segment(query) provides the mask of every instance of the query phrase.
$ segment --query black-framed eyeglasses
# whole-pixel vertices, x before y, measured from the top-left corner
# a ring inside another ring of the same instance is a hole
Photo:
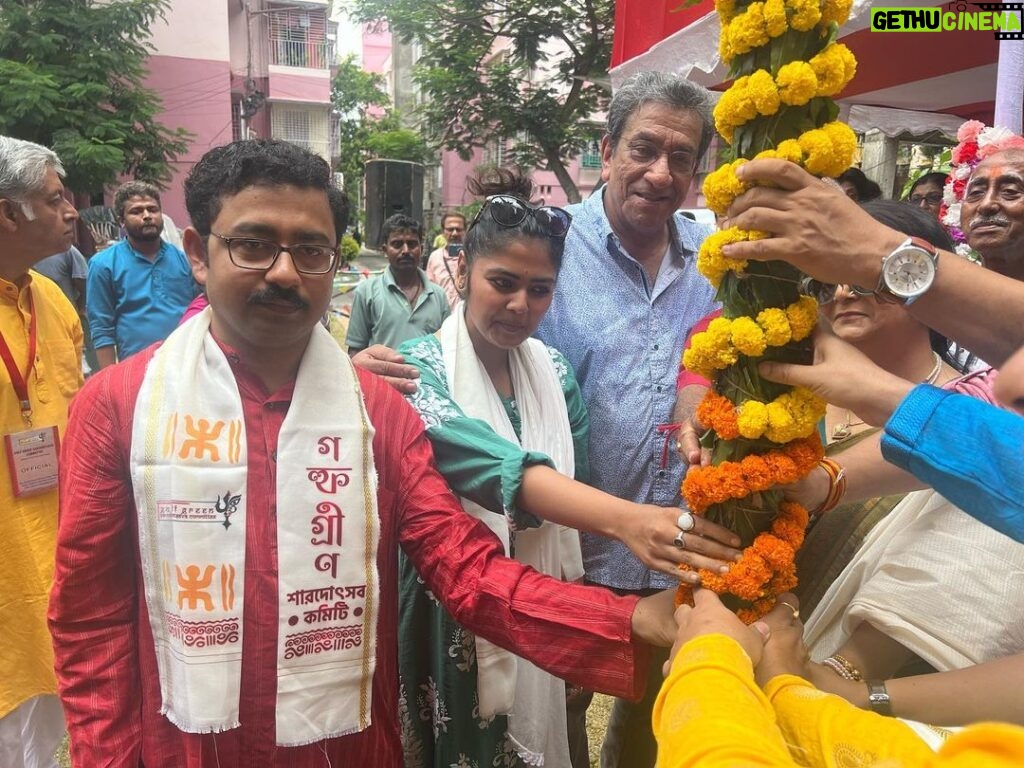
[[[854,285],[846,284],[833,284],[821,282],[808,277],[803,279],[800,284],[800,290],[803,294],[814,298],[821,307],[834,301],[839,285],[844,285],[850,292],[863,297],[875,295],[875,291]]]
[[[296,244],[285,246],[272,241],[244,236],[229,237],[210,232],[212,236],[217,238],[226,244],[231,262],[239,268],[266,271],[273,266],[281,252],[288,252],[297,272],[304,274],[324,274],[332,271],[337,263],[338,251],[334,248],[319,244]]]
[[[521,225],[528,215],[532,215],[548,237],[564,239],[569,229],[572,219],[571,214],[561,208],[550,206],[534,206],[514,196],[508,195],[491,195],[486,198],[482,206],[467,229],[468,231],[479,222],[485,211],[489,213],[494,222],[504,228],[513,228]]]
[[[943,198],[943,194],[939,192],[935,192],[922,195],[918,195],[914,194],[909,197],[909,201],[911,204],[919,206],[923,203],[930,205],[937,205],[941,203]]]

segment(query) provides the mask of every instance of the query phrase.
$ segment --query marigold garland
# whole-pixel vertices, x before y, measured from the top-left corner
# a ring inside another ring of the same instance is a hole
[[[686,367],[714,381],[714,387],[698,408],[697,418],[709,429],[701,440],[712,452],[712,465],[691,469],[681,487],[691,511],[732,527],[742,539],[744,555],[725,575],[700,571],[703,585],[727,596],[740,618],[749,623],[771,609],[778,594],[796,585],[795,555],[803,541],[807,511],[786,501],[777,487],[798,480],[818,463],[823,453],[816,427],[824,413],[824,402],[805,389],[781,387],[761,379],[757,366],[760,359],[796,361],[809,359],[808,337],[816,323],[817,303],[799,295],[800,273],[781,262],[746,263],[725,258],[723,246],[771,235],[731,228],[708,237],[698,255],[698,269],[716,288],[726,316],[712,321],[704,333],[695,335],[683,361]],[[833,120],[838,110],[832,101],[856,74],[856,59],[845,45],[835,42],[838,28],[849,16],[853,0],[756,0],[738,8],[734,0],[716,0],[720,29],[719,51],[734,80],[714,109],[715,126],[729,145],[726,163],[706,177],[703,189],[707,207],[723,216],[735,200],[750,189],[736,174],[748,159],[781,158],[798,164],[814,175],[836,177],[852,163],[857,139],[848,126]],[[691,600],[690,588],[683,586],[677,594],[678,601]]]
[[[739,618],[749,624],[766,614],[775,605],[775,596],[791,589],[797,584],[794,562],[796,552],[802,545],[809,515],[802,506],[794,502],[783,502],[768,532],[759,534],[750,546],[746,547],[740,560],[725,575],[705,569],[698,570],[703,586],[720,594],[729,593],[749,602],[751,606],[738,612]],[[675,605],[693,604],[691,586],[681,585],[675,596]],[[679,570],[692,571],[692,567],[683,565]]]
[[[713,430],[721,440],[734,440],[740,437],[755,441],[763,436],[777,443],[787,443],[794,439],[807,437],[814,433],[818,423],[825,413],[825,402],[807,389],[798,387],[768,403],[753,399],[746,400],[737,407],[728,398],[709,390],[698,406],[697,417],[702,426]]]
[[[683,357],[684,367],[709,379],[714,378],[714,373],[736,363],[740,354],[752,357],[761,356],[768,346],[781,346],[793,341],[801,341],[810,335],[816,322],[817,302],[811,297],[804,296],[784,309],[770,308],[761,311],[756,318],[740,317],[733,320],[719,317],[711,321],[706,331],[694,335]],[[698,258],[698,268],[713,284],[717,284],[717,265],[710,260]],[[720,232],[722,242],[734,242]]]

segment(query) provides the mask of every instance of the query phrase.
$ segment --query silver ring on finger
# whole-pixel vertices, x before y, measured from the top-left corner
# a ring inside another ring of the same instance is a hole
[[[678,517],[676,523],[681,532],[689,532],[693,530],[695,526],[695,517],[691,512],[683,510]]]
[[[672,542],[673,546],[681,550],[685,549],[684,531],[681,530],[675,537]]]

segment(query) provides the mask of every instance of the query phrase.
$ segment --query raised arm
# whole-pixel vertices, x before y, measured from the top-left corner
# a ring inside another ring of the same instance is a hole
[[[771,238],[728,245],[724,251],[729,257],[762,260],[785,260],[823,282],[855,284],[873,289],[878,284],[882,259],[906,239],[904,235],[876,221],[837,188],[823,183],[794,164],[779,160],[761,160],[744,164],[736,173],[745,183],[768,182],[776,188],[755,187],[735,200],[726,225],[774,233]],[[974,265],[952,253],[942,251],[939,256],[935,282],[930,289],[907,309],[921,322],[961,344],[997,367],[1024,343],[1024,284]]]

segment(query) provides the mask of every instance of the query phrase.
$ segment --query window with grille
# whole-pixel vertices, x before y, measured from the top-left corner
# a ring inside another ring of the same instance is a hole
[[[585,169],[601,169],[602,165],[600,147],[600,138],[591,138],[581,156],[581,167]]]
[[[270,53],[270,63],[278,65],[322,69],[330,68],[333,51],[332,33],[325,9],[290,9],[273,10],[269,15]]]

